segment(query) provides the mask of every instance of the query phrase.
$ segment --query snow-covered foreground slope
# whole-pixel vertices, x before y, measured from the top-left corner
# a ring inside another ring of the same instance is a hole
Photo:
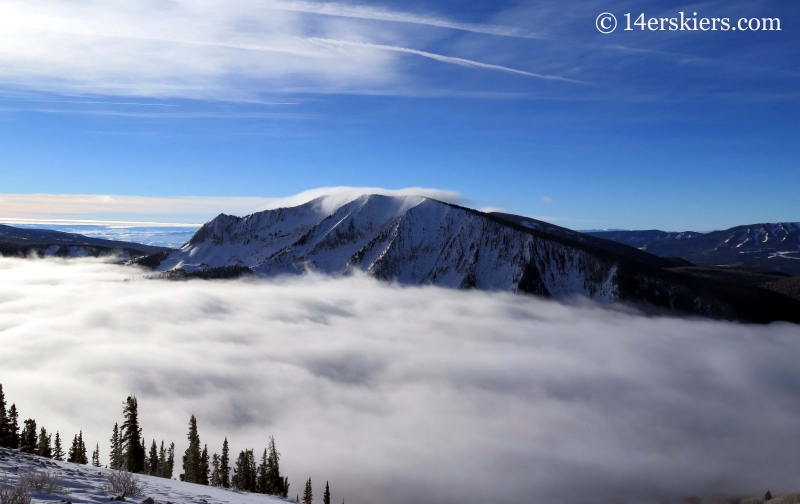
[[[63,487],[63,491],[51,495],[32,492],[33,500],[39,502],[59,502],[68,501],[74,504],[106,504],[118,494],[106,489],[107,476],[112,470],[90,466],[53,460],[0,447],[0,485],[6,477],[9,484],[15,485],[20,475],[28,471],[49,471],[55,473]],[[136,498],[126,497],[127,502],[139,503],[148,497],[160,504],[170,503],[175,504],[274,504],[290,502],[274,496],[247,493],[234,490],[200,485],[150,476],[138,475],[144,495]]]

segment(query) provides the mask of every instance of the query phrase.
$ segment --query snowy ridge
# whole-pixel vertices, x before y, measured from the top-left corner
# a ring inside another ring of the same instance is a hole
[[[54,502],[68,501],[74,504],[108,504],[116,494],[104,489],[106,482],[106,476],[111,470],[92,466],[54,460],[0,447],[0,483],[6,477],[9,484],[14,485],[22,473],[34,470],[54,472],[63,487],[63,492],[52,494],[32,493],[34,502]],[[236,490],[200,485],[146,475],[138,475],[144,495],[138,498],[127,497],[125,502],[138,504],[148,497],[152,498],[157,504],[199,504],[274,504],[292,502],[275,496],[242,492]]]
[[[594,236],[617,241],[663,257],[680,257],[699,265],[714,266],[735,266],[779,271],[793,275],[800,275],[800,223],[793,222],[755,224],[734,227],[729,229],[704,233],[692,232],[672,233],[654,230],[646,231],[629,231],[595,232],[589,233]]]
[[[413,285],[430,284],[459,288],[532,292],[547,295],[579,294],[598,299],[611,300],[617,297],[614,281],[615,265],[612,261],[599,261],[589,253],[541,237],[488,217],[484,214],[423,197],[364,195],[325,215],[321,198],[298,207],[265,211],[243,218],[221,215],[204,226],[191,241],[162,261],[156,270],[165,271],[179,268],[189,271],[221,266],[240,265],[251,267],[258,275],[266,277],[287,274],[300,274],[308,270],[337,275],[345,275],[361,271],[382,279]]]
[[[209,278],[230,278],[251,271],[264,278],[302,274],[310,270],[336,277],[360,273],[406,285],[433,285],[452,288],[527,293],[553,297],[580,296],[602,301],[622,300],[654,305],[670,310],[721,318],[764,322],[800,319],[800,307],[791,300],[772,299],[762,290],[732,292],[706,282],[667,271],[676,263],[624,245],[521,217],[504,214],[488,214],[423,197],[365,195],[335,207],[323,197],[297,207],[264,211],[243,218],[221,215],[203,226],[191,240],[180,249],[131,261],[157,270],[162,278],[183,278],[187,274],[204,274]]]

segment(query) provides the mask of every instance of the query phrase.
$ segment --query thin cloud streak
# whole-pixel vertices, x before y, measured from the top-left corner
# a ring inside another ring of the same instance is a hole
[[[480,62],[462,58],[443,55],[409,48],[394,46],[361,42],[316,38],[312,38],[311,40],[339,46],[345,46],[369,48],[416,55],[442,62],[467,67],[494,70],[512,73],[541,79],[563,81],[578,84],[589,84],[586,82],[555,75],[548,75],[535,73],[508,67]]]
[[[299,2],[279,2],[270,6],[274,9],[333,16],[424,25],[478,33],[510,37],[545,39],[545,37],[518,28],[486,24],[462,23],[439,18],[424,16],[372,7],[347,5],[338,3],[329,3]]]

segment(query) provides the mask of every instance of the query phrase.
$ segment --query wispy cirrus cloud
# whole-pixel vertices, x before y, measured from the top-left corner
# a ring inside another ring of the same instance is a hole
[[[405,86],[418,79],[401,58],[413,56],[479,70],[494,70],[530,77],[569,81],[573,79],[471,58],[464,54],[450,55],[426,48],[437,36],[416,37],[383,28],[365,20],[398,22],[512,37],[532,37],[530,33],[511,27],[450,21],[440,17],[398,12],[376,7],[327,3],[271,1],[256,5],[244,0],[232,0],[222,5],[197,1],[156,3],[124,0],[111,4],[94,0],[79,3],[45,0],[34,3],[11,0],[0,5],[0,86],[61,94],[207,99],[231,101],[248,101],[301,86],[318,92],[331,91],[390,90]]]
[[[271,8],[283,10],[333,16],[424,25],[478,33],[510,37],[533,38],[543,38],[542,36],[526,30],[515,27],[487,24],[457,22],[446,19],[403,12],[392,11],[379,7],[359,5],[350,5],[339,3],[294,1],[290,2],[275,2]]]

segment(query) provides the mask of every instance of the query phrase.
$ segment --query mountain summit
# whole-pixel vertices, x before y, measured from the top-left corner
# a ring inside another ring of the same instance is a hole
[[[774,292],[737,286],[720,287],[709,280],[685,277],[666,270],[676,262],[624,245],[517,216],[485,213],[419,196],[364,195],[332,210],[322,197],[296,207],[264,211],[244,217],[221,215],[204,225],[186,245],[177,250],[156,254],[135,262],[166,272],[206,273],[213,278],[213,269],[228,268],[237,271],[248,268],[263,278],[312,271],[341,276],[359,272],[408,285],[431,285],[556,296],[579,295],[602,301],[623,300],[712,317],[763,322],[800,319],[799,303]]]

